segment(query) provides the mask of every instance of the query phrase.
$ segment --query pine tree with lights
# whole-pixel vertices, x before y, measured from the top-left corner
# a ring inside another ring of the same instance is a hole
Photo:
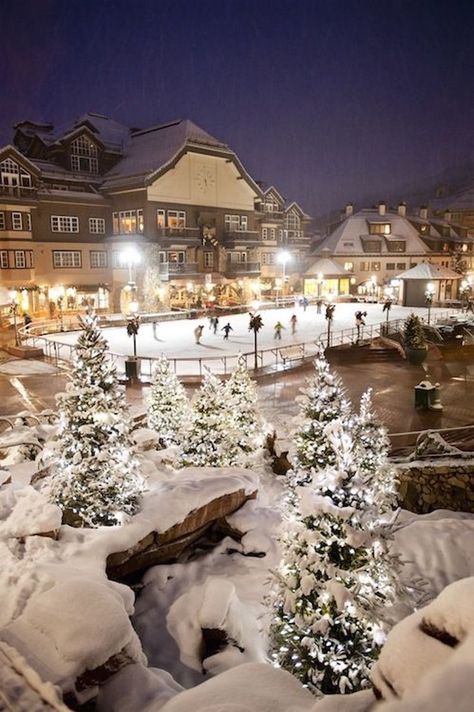
[[[361,396],[359,413],[353,417],[353,435],[356,445],[355,450],[362,476],[365,480],[376,505],[380,513],[392,511],[397,505],[397,488],[398,482],[395,471],[389,460],[390,443],[387,432],[379,420],[373,406],[372,397],[372,389],[370,388]]]
[[[166,357],[162,356],[155,364],[148,402],[148,426],[159,434],[161,446],[165,448],[179,444],[183,434],[189,425],[191,414],[191,408],[183,386],[172,369],[170,363]]]
[[[302,404],[301,411],[303,422],[296,434],[295,441],[296,454],[293,460],[293,467],[289,473],[290,481],[293,486],[300,485],[310,481],[314,472],[335,462],[335,456],[333,449],[329,446],[325,431],[327,424],[340,417],[350,417],[351,407],[345,396],[343,385],[339,377],[331,372],[324,354],[324,347],[321,345],[314,361],[315,373],[301,399]]]
[[[245,365],[244,359],[240,357],[237,364],[225,386],[225,399],[231,408],[236,428],[238,432],[238,445],[244,454],[253,452],[262,446],[264,437],[263,422],[258,409],[256,388]]]
[[[138,510],[140,497],[145,485],[138,471],[138,463],[133,454],[129,428],[129,420],[124,391],[118,385],[115,367],[106,354],[108,346],[97,324],[97,318],[93,315],[87,315],[81,318],[82,331],[74,348],[72,371],[65,392],[57,398],[60,412],[60,428],[56,450],[58,459],[52,464],[52,475],[48,485],[50,498],[63,509],[66,521],[77,526],[112,526],[121,523],[126,516],[134,514]]]
[[[238,464],[241,452],[238,445],[239,434],[236,428],[233,410],[226,398],[226,389],[217,377],[207,370],[202,384],[192,405],[191,427],[183,440],[180,458],[182,466],[192,465],[218,467],[233,466]]]
[[[367,687],[370,668],[377,656],[385,634],[385,623],[397,593],[393,570],[398,566],[398,560],[387,553],[384,525],[380,522],[377,507],[367,492],[367,482],[359,464],[349,419],[336,419],[324,426],[324,434],[328,465],[317,470],[313,468],[311,482],[294,490],[293,508],[290,512],[282,541],[283,558],[275,577],[273,605],[274,617],[271,632],[274,662],[292,673],[316,694],[347,693]],[[320,441],[321,433],[317,430],[316,436]]]

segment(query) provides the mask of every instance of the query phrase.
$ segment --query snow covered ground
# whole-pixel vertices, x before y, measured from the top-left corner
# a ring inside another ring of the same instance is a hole
[[[204,359],[205,364],[215,372],[224,372],[222,358],[253,352],[253,333],[248,331],[249,318],[247,313],[228,316],[221,316],[217,334],[210,329],[207,318],[159,322],[154,339],[152,324],[141,324],[137,339],[137,354],[143,358],[155,358],[163,354],[169,358],[180,359],[178,374],[197,373],[196,359]],[[258,350],[271,349],[282,346],[313,341],[328,332],[323,307],[322,314],[317,314],[316,306],[310,305],[305,312],[302,307],[266,310],[261,312],[264,325],[258,336]],[[354,315],[357,310],[367,311],[366,326],[379,324],[385,321],[381,304],[337,303],[331,329],[334,333],[355,327]],[[127,336],[125,327],[111,327],[104,330],[111,352],[128,356],[133,355],[133,340]],[[45,338],[67,347],[59,348],[59,357],[69,358],[69,346],[75,343],[79,332],[54,334]],[[411,308],[393,305],[390,314],[390,320],[405,319],[411,312],[427,319],[427,308]],[[205,326],[200,344],[195,344],[194,329],[199,323]],[[280,320],[284,327],[281,341],[274,338],[274,326]],[[222,328],[228,321],[232,327],[229,339],[225,340]],[[290,318],[295,313],[297,317],[296,334],[291,333]],[[275,356],[269,352],[265,357],[264,365],[275,363]],[[433,308],[432,319],[438,314],[447,314],[446,310]],[[192,359],[188,364],[182,359]],[[121,366],[124,360],[118,359]],[[249,360],[249,367],[254,364]]]

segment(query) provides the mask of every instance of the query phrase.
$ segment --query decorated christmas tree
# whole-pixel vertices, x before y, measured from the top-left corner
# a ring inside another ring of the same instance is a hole
[[[218,378],[206,369],[202,385],[195,398],[192,409],[191,426],[183,440],[180,461],[183,466],[189,465],[223,467],[237,464],[239,460],[240,450],[238,443],[239,434],[236,428],[232,406],[226,400],[226,390]]]
[[[97,325],[96,317],[88,315],[81,319],[82,330],[74,349],[72,373],[65,392],[59,396],[60,426],[56,460],[51,467],[52,473],[48,486],[50,498],[62,508],[67,522],[80,526],[116,525],[122,522],[125,517],[137,511],[144,484],[138,472],[138,464],[133,454],[129,430],[129,421],[124,391],[118,386],[115,368],[106,354],[107,343]]]
[[[385,542],[385,529],[379,518],[377,507],[367,496],[365,475],[359,466],[349,420],[336,419],[326,425],[323,432],[328,464],[318,470],[312,469],[312,481],[294,491],[293,509],[289,512],[283,539],[283,558],[275,577],[274,618],[271,630],[274,662],[291,672],[316,694],[342,693],[355,691],[368,686],[368,673],[384,639],[385,622],[397,593],[395,579],[398,558],[389,556]],[[316,434],[319,442],[321,434],[318,430]]]
[[[150,393],[148,399],[148,426],[158,433],[161,445],[165,448],[179,443],[184,432],[189,425],[191,410],[184,388],[173,371],[170,362],[163,356],[155,363]]]
[[[372,398],[372,389],[369,388],[361,397],[359,413],[353,417],[353,435],[355,442],[355,450],[362,476],[367,483],[367,493],[377,507],[380,513],[389,512],[397,506],[397,481],[395,470],[389,461],[390,444],[386,430],[380,422],[373,407]]]
[[[262,446],[264,434],[263,429],[263,421],[258,409],[256,386],[250,377],[243,358],[239,358],[238,362],[225,386],[225,399],[232,411],[236,428],[238,432],[238,445],[244,453],[250,453]]]
[[[345,396],[343,386],[338,376],[331,373],[329,366],[324,354],[324,349],[321,345],[315,360],[315,373],[301,399],[301,413],[303,421],[296,433],[295,442],[296,455],[293,459],[293,467],[289,474],[292,485],[299,485],[310,481],[313,473],[321,468],[334,464],[335,460],[335,454],[329,444],[325,431],[327,424],[338,418],[350,417],[351,407]]]
[[[413,313],[407,317],[404,323],[404,333],[403,338],[405,347],[411,349],[426,349],[426,341],[422,325],[418,316]]]

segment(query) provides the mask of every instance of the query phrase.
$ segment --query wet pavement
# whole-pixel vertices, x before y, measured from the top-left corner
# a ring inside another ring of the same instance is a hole
[[[431,353],[423,366],[413,366],[395,355],[389,362],[333,363],[335,369],[342,379],[350,398],[356,403],[365,389],[371,385],[376,409],[390,432],[406,432],[434,428],[456,427],[474,423],[474,362],[466,359],[442,360],[436,350]],[[43,361],[16,361],[0,350],[0,415],[12,415],[24,410],[37,411],[56,408],[55,394],[64,390],[67,376],[64,366],[50,364]],[[258,393],[262,409],[269,421],[274,423],[280,433],[287,429],[289,419],[299,414],[299,406],[296,399],[313,370],[310,363],[301,368],[267,376],[258,382]],[[443,409],[440,413],[414,409],[414,386],[427,377],[434,383],[440,382]],[[140,386],[127,389],[127,396],[133,413],[143,412],[144,408],[143,398],[147,389]],[[196,389],[189,386],[189,393]]]

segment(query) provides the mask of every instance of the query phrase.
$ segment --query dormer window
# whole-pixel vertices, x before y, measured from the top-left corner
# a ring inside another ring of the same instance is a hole
[[[369,235],[389,235],[391,232],[391,227],[390,223],[382,222],[378,222],[374,223],[369,223]]]
[[[31,175],[27,172],[13,160],[8,158],[0,163],[0,186],[8,188],[31,188],[32,184]]]
[[[98,174],[98,154],[97,147],[87,136],[83,135],[72,141],[70,146],[71,156],[71,170],[77,172],[93,173]]]

